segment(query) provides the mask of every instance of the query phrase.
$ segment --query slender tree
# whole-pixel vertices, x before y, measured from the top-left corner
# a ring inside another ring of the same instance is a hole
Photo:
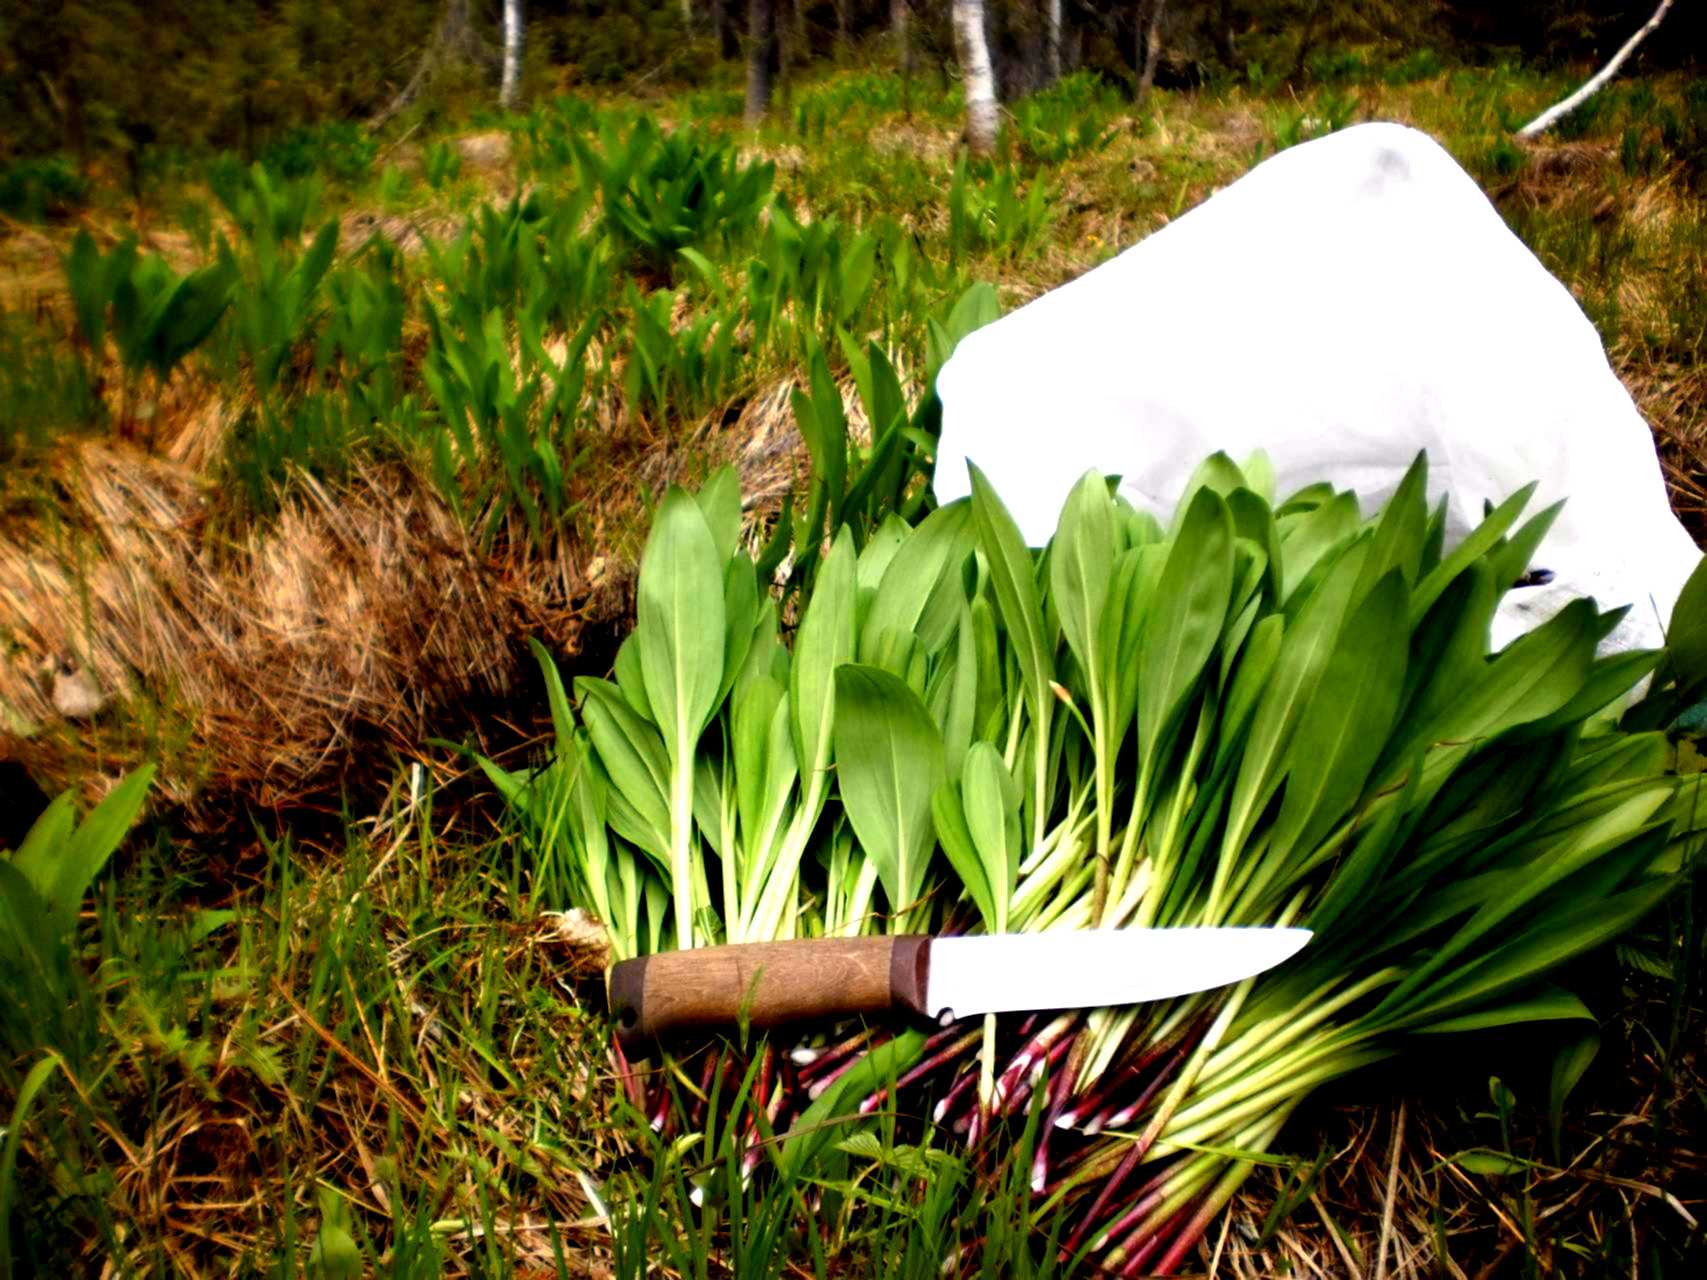
[[[1062,75],[1062,0],[1045,0],[1045,84],[1054,84]]]
[[[1140,64],[1140,72],[1137,90],[1137,102],[1141,105],[1146,102],[1153,85],[1160,52],[1160,31],[1165,9],[1166,0],[1150,0],[1147,21],[1142,24],[1143,55]]]
[[[952,0],[952,16],[957,54],[960,64],[967,113],[965,136],[970,152],[976,156],[989,156],[995,151],[998,128],[998,108],[993,72],[986,33],[984,0]]]
[[[519,84],[524,23],[523,0],[504,0],[502,21],[503,37],[503,57],[500,96],[500,107],[510,111],[515,105]]]
[[[903,74],[909,74],[913,67],[913,53],[910,28],[911,10],[910,0],[890,0],[890,22],[893,39],[896,46],[898,65]]]
[[[771,98],[780,55],[775,0],[748,0],[747,82],[746,87],[745,118],[748,124],[755,124],[765,115]]]
[[[1550,107],[1516,132],[1517,136],[1526,140],[1537,136],[1596,92],[1612,78],[1637,47],[1661,22],[1672,5],[1672,0],[1661,0],[1657,8],[1642,27],[1623,45],[1603,68],[1569,96]]]

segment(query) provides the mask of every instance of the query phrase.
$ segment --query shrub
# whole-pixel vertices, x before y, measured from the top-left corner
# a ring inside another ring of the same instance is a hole
[[[88,194],[88,184],[74,166],[63,156],[54,155],[15,160],[0,170],[0,212],[21,221],[40,222],[53,218],[66,216],[85,204]]]

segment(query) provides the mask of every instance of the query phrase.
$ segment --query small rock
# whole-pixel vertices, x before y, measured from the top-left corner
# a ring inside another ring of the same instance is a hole
[[[110,702],[110,696],[103,692],[92,676],[81,668],[67,662],[59,665],[53,676],[50,694],[52,705],[59,714],[69,720],[89,720],[99,714]]]

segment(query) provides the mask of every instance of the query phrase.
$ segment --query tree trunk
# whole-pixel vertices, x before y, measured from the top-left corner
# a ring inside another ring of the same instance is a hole
[[[741,48],[739,36],[739,25],[732,11],[734,0],[712,0],[711,13],[720,58],[727,61],[733,60],[740,56]]]
[[[1160,50],[1160,30],[1165,8],[1165,0],[1150,0],[1148,20],[1144,27],[1143,43],[1144,47],[1137,92],[1137,103],[1141,106],[1146,102],[1154,83]]]
[[[1218,5],[1214,36],[1218,56],[1229,69],[1233,67],[1235,56],[1233,30],[1232,0],[1218,0]]]
[[[746,87],[745,119],[749,125],[756,124],[765,114],[769,106],[779,59],[775,0],[748,0],[747,82]]]
[[[1643,26],[1626,42],[1600,71],[1571,95],[1552,106],[1517,131],[1517,137],[1524,139],[1534,138],[1595,93],[1613,76],[1641,42],[1657,27],[1671,6],[1673,0],[1662,0],[1658,7]]]
[[[413,76],[388,105],[369,120],[369,127],[376,128],[408,106],[444,65],[457,62],[491,65],[491,50],[480,41],[470,21],[470,0],[446,0],[435,34],[424,50]]]
[[[1045,85],[1052,84],[1059,80],[1062,74],[1062,0],[1045,0]]]
[[[1306,17],[1304,25],[1301,30],[1295,63],[1289,78],[1292,83],[1302,80],[1308,56],[1313,47],[1317,22],[1324,8],[1324,0],[1315,0]]]
[[[965,135],[969,149],[974,156],[989,156],[995,149],[999,122],[994,80],[985,27],[985,0],[951,0],[956,49],[961,70],[967,115]]]
[[[504,0],[502,21],[503,39],[503,55],[502,74],[499,103],[506,112],[514,108],[518,91],[524,27],[523,0]]]
[[[892,36],[896,47],[898,66],[905,77],[913,71],[913,54],[910,25],[911,9],[910,0],[890,0],[890,16]]]

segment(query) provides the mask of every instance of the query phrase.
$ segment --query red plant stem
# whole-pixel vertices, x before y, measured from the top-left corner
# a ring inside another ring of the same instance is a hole
[[[820,1076],[814,1079],[807,1087],[806,1092],[809,1099],[815,1100],[839,1079],[863,1060],[863,1055],[851,1054]]]
[[[939,1125],[945,1123],[965,1097],[976,1085],[978,1075],[974,1072],[968,1072],[961,1075],[951,1087],[949,1091],[937,1105],[933,1114],[933,1121]]]
[[[802,1050],[797,1048],[790,1056],[794,1064],[799,1068],[802,1083],[806,1083],[817,1074],[859,1050],[876,1033],[874,1028],[864,1028],[840,1043],[818,1049]],[[803,1052],[813,1055],[803,1061],[800,1056]]]
[[[1170,1238],[1176,1234],[1176,1227],[1180,1228],[1178,1234],[1182,1237],[1189,1233],[1191,1213],[1189,1209],[1182,1209],[1160,1227],[1144,1235],[1149,1225],[1145,1224],[1115,1252],[1124,1256],[1127,1245],[1137,1245],[1120,1272],[1123,1278],[1164,1273],[1167,1269],[1165,1265],[1152,1269],[1149,1264],[1151,1260]],[[1109,1265],[1119,1265],[1113,1261],[1111,1253]]]
[[[935,1071],[949,1061],[963,1053],[976,1043],[981,1033],[977,1030],[963,1034],[959,1039],[943,1048],[913,1067],[896,1081],[897,1090],[907,1087]],[[862,1101],[859,1106],[859,1114],[869,1114],[886,1101],[888,1090],[884,1085]]]
[[[1164,1275],[1171,1274],[1185,1259],[1203,1237],[1225,1200],[1218,1202],[1216,1195],[1210,1194],[1204,1198],[1185,1222],[1172,1243],[1157,1264],[1156,1273]]]
[[[1126,1063],[1117,1063],[1105,1073],[1098,1084],[1077,1100],[1072,1108],[1065,1110],[1059,1122],[1063,1127],[1073,1127],[1086,1117],[1093,1117],[1108,1107],[1111,1100],[1156,1061],[1177,1050],[1178,1041],[1170,1041],[1147,1047]]]
[[[1105,1181],[1080,1223],[1069,1237],[1066,1247],[1068,1257],[1075,1251],[1109,1208],[1123,1185],[1138,1167],[1150,1145],[1142,1140],[1135,1140],[1110,1176]],[[1123,1225],[1136,1210],[1129,1210],[1108,1233],[1124,1229]],[[1140,1208],[1148,1197],[1139,1200]],[[1160,1174],[1151,1184],[1160,1180]]]
[[[1099,1229],[1096,1224],[1100,1209],[1106,1206],[1108,1195],[1101,1195],[1063,1247],[1062,1261],[1069,1259],[1092,1231],[1105,1242],[1129,1233],[1166,1200],[1165,1169],[1141,1186],[1139,1195],[1132,1205],[1109,1226]],[[1124,1257],[1124,1248],[1128,1241],[1104,1256],[1104,1268],[1119,1266]]]
[[[1015,1087],[1020,1078],[1031,1066],[1034,1060],[1047,1054],[1050,1048],[1071,1029],[1079,1015],[1075,1012],[1060,1015],[1029,1040],[1002,1073],[995,1084],[994,1095],[998,1108],[1003,1098]]]
[[[1065,1064],[1051,1080],[1049,1099],[1038,1132],[1032,1167],[1032,1185],[1034,1192],[1042,1192],[1048,1180],[1050,1141],[1055,1129],[1057,1120],[1072,1090],[1078,1056],[1076,1050],[1081,1038],[1075,1035],[1068,1043],[1075,1048],[1067,1053]]]
[[[644,1114],[646,1108],[646,1099],[645,1086],[638,1073],[634,1071],[619,1043],[613,1038],[609,1047],[619,1079],[626,1094],[633,1105]]]
[[[1009,1096],[999,1099],[1001,1113],[1011,1115],[1021,1111],[1035,1086],[1046,1070],[1054,1070],[1074,1042],[1074,1038],[1068,1037],[1056,1042],[1044,1056],[1035,1060],[1030,1071],[1022,1078]]]
[[[1088,1136],[1093,1136],[1108,1128],[1119,1128],[1127,1124],[1150,1104],[1164,1085],[1171,1082],[1186,1053],[1186,1046],[1182,1043],[1161,1066],[1138,1097],[1129,1103],[1091,1118],[1083,1127],[1083,1132]]]

